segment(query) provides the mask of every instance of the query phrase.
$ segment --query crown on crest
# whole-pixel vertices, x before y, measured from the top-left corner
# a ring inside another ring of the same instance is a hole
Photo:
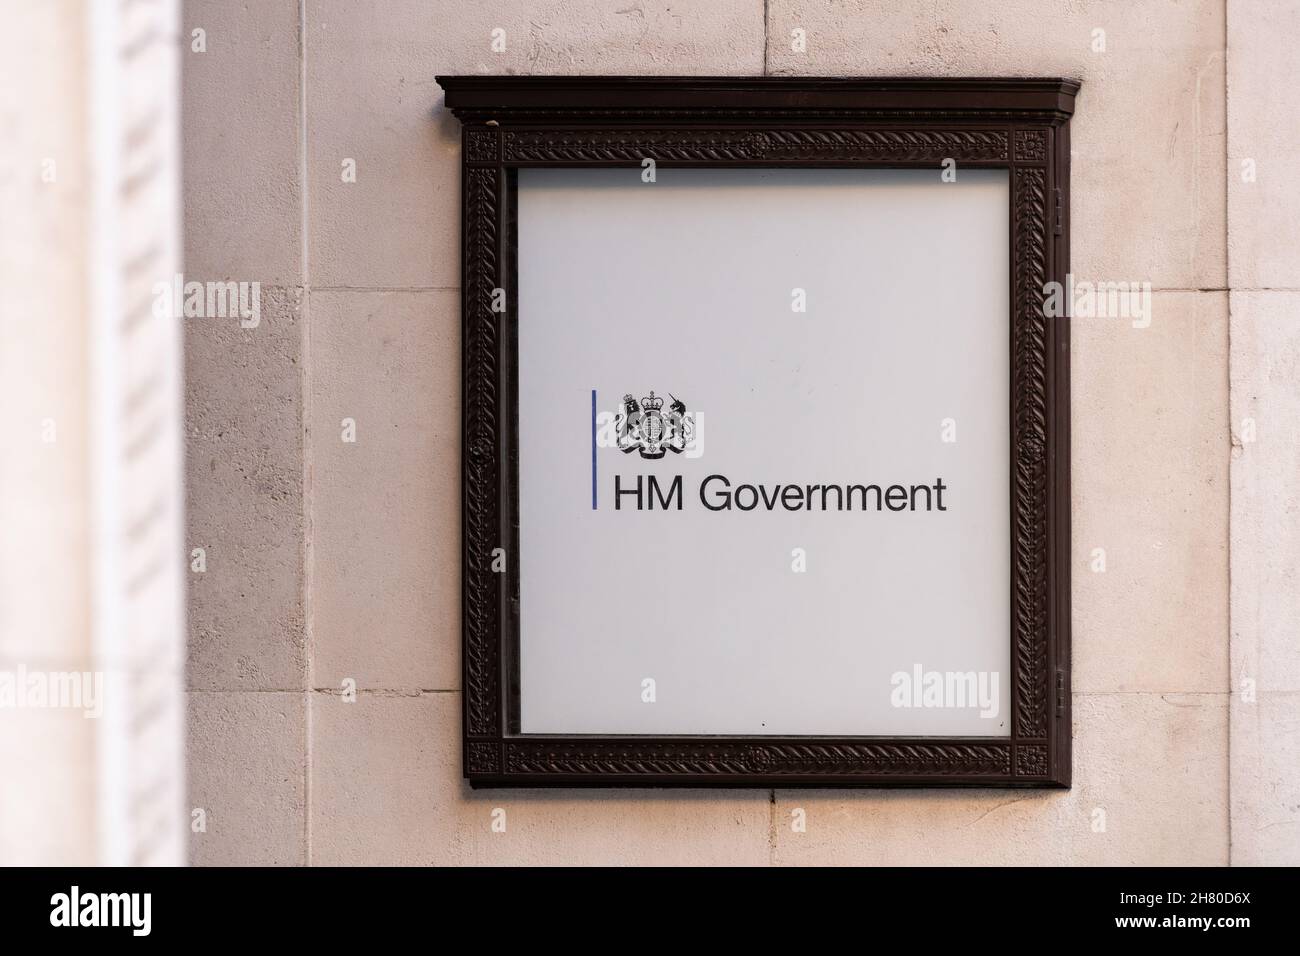
[[[661,409],[664,403],[663,398],[657,398],[652,390],[648,396],[642,398],[640,403],[644,411],[657,411]]]

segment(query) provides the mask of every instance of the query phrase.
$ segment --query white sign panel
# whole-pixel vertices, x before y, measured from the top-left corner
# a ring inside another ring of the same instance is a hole
[[[626,734],[1002,736],[1009,735],[1009,191],[1007,170],[961,169],[953,182],[934,170],[659,169],[651,182],[641,169],[525,169],[518,172],[520,636],[521,729],[524,734]]]

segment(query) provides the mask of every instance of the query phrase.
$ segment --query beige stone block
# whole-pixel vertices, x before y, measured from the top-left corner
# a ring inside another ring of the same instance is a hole
[[[1226,296],[1220,293],[1156,293],[1149,328],[1134,328],[1131,319],[1075,318],[1072,322],[1072,375],[1073,687],[1076,692],[1151,691],[1223,691],[1227,690],[1228,511],[1227,333]],[[1104,549],[1105,572],[1094,572],[1095,549]]]
[[[778,791],[774,819],[775,863],[802,865],[1220,865],[1228,860],[1226,696],[1220,695],[1074,695],[1074,788],[1069,791]],[[793,810],[803,809],[807,831],[795,833]]]
[[[188,571],[189,687],[207,689],[301,690],[304,685],[302,437],[300,293],[296,290],[262,288],[260,322],[256,328],[242,329],[238,318],[186,318],[186,555],[199,547],[205,550],[206,572]]]
[[[313,863],[324,865],[424,864],[453,865],[764,865],[769,861],[769,791],[571,790],[471,790],[460,774],[460,694],[452,693],[394,696],[362,693],[351,705],[337,695],[312,694]],[[504,819],[505,832],[493,832],[493,819]]]
[[[1226,694],[1150,694],[1077,695],[1073,696],[1074,782],[1064,822],[1070,838],[1068,862],[1077,865],[1118,866],[1220,866],[1228,863],[1229,828],[1228,777],[1228,698]],[[1105,832],[1095,832],[1100,811],[1104,813]]]
[[[1296,640],[1300,608],[1300,528],[1295,517],[1300,509],[1300,387],[1300,292],[1232,292],[1231,299],[1232,453],[1231,457],[1232,649],[1233,691],[1239,694],[1252,685],[1258,691],[1300,692],[1300,640]]]
[[[1300,692],[1259,694],[1253,701],[1240,694],[1233,694],[1231,737],[1232,865],[1300,866],[1300,734]]]
[[[362,688],[445,690],[459,686],[460,556],[460,362],[459,295],[455,292],[314,292],[311,304],[311,425],[313,566],[313,677],[316,688],[336,688],[349,676]],[[355,422],[355,442],[344,442],[344,418]]]
[[[928,789],[924,790],[778,790],[774,814],[774,862],[779,865],[826,866],[1053,865],[1064,858],[1062,822],[1067,798],[1058,793],[1004,790],[981,791]]]
[[[1224,49],[1223,0],[1196,0],[1178,5],[1156,0],[1117,4],[1096,0],[1051,4],[1035,0],[1014,0],[994,4],[944,0],[922,5],[880,0],[770,0],[767,66],[775,74],[854,75],[1064,75],[1084,81],[1072,123],[1072,272],[1085,279],[1150,281],[1158,288],[1221,288],[1224,284]],[[806,31],[807,52],[792,50],[793,29]],[[1095,29],[1105,31],[1105,52],[1093,52]]]
[[[189,717],[187,759],[189,774],[188,808],[193,822],[193,810],[203,809],[207,831],[189,833],[190,862],[194,865],[246,866],[305,864],[305,771],[304,702],[302,693],[248,692],[191,692],[188,696]]]
[[[1295,107],[1291,92],[1300,84],[1300,63],[1295,50],[1300,31],[1300,0],[1230,0],[1227,4],[1228,90],[1228,258],[1232,288],[1300,288],[1300,191],[1296,187],[1295,159],[1300,152],[1300,112]]]
[[[758,74],[762,72],[763,1],[745,0],[676,5],[657,3],[608,4],[590,0],[551,0],[523,5],[499,1],[469,4],[453,0],[409,0],[363,3],[314,0],[307,5],[307,85],[311,279],[313,286],[392,287],[459,287],[459,123],[442,107],[443,95],[433,78],[440,73],[677,73]],[[504,30],[504,51],[493,52],[493,30]],[[343,163],[355,161],[355,182],[344,182]]]
[[[299,84],[299,13],[297,0],[261,0],[255,3],[229,3],[218,0],[185,0],[181,20],[181,40],[185,269],[188,277],[204,281],[224,278],[278,285],[301,284],[301,216]],[[206,52],[193,52],[193,30],[203,29]]]

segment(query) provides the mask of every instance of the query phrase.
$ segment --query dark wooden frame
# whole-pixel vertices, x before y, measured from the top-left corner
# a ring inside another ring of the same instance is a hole
[[[1079,82],[1063,79],[982,79],[440,76],[448,107],[463,123],[463,772],[474,786],[942,786],[1069,787],[1071,765],[1070,642],[1069,321],[1044,317],[1045,282],[1066,280],[1069,249],[1069,126]],[[525,167],[638,167],[646,157],[665,167],[938,167],[946,157],[962,166],[1007,168],[1010,176],[1011,540],[1011,734],[1010,738],[639,736],[632,737],[521,735],[518,731],[518,561],[509,560],[507,574],[492,572],[493,550],[518,554],[517,386],[514,207],[514,170]],[[495,288],[507,290],[507,312],[490,309]]]

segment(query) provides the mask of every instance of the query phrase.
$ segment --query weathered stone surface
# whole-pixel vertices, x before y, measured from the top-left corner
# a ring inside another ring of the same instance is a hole
[[[1152,295],[1150,327],[1134,328],[1134,320],[1122,318],[1075,318],[1072,322],[1072,419],[1074,686],[1076,692],[1149,691],[1227,691],[1227,467],[1229,442],[1224,370],[1227,358],[1227,300],[1223,293],[1168,292]]]
[[[1234,291],[1231,296],[1232,358],[1231,636],[1232,644],[1232,852],[1234,865],[1293,864],[1300,860],[1300,645],[1296,638],[1296,623],[1300,618],[1300,588],[1296,577],[1300,561],[1300,530],[1296,522],[1300,460],[1296,437],[1300,424],[1300,292]]]
[[[206,831],[189,834],[190,863],[196,865],[244,866],[257,865],[299,865],[306,862],[305,740],[304,699],[302,693],[204,692],[190,692],[187,758],[189,769],[188,807],[192,821],[195,808],[204,811]]]
[[[833,75],[1066,76],[1083,80],[1072,125],[1072,271],[1088,279],[1149,281],[1162,290],[1224,287],[1224,21],[1222,0],[1196,0],[1183,4],[1146,0],[1120,5],[1094,0],[1051,5],[1034,0],[989,3],[943,0],[921,6],[882,0],[770,0],[767,62],[772,73]],[[806,31],[807,52],[792,50],[794,28]],[[1094,50],[1099,30],[1104,31],[1105,52]]]
[[[1232,665],[1234,693],[1241,693],[1252,685],[1259,692],[1300,692],[1300,645],[1295,634],[1300,615],[1300,532],[1295,516],[1300,505],[1300,443],[1300,389],[1300,292],[1232,292],[1231,302],[1232,451],[1231,455],[1232,593]]]
[[[914,865],[1223,865],[1228,854],[1227,728],[1225,695],[1078,694],[1074,695],[1074,785],[1071,791],[895,791],[889,792],[779,791],[774,822],[775,862],[782,864]],[[803,809],[807,832],[794,832],[795,809]]]
[[[765,865],[768,860],[769,793],[765,791],[661,791],[471,790],[460,775],[460,694],[445,693],[404,696],[361,694],[355,703],[345,703],[339,695],[312,694],[313,862],[317,864],[556,865]],[[504,821],[504,833],[493,830],[493,821]]]
[[[245,11],[189,2],[183,27],[207,26],[210,58],[186,54],[187,270],[310,287],[304,397],[300,312],[288,291],[255,333],[188,327],[190,528],[211,541],[207,576],[191,575],[191,686],[245,692],[192,695],[192,778],[212,807],[208,834],[191,837],[196,862],[305,860],[303,766],[311,749],[312,861],[322,863],[672,862],[677,863],[1001,862],[1218,864],[1228,861],[1228,688],[1232,688],[1232,856],[1239,863],[1300,861],[1294,703],[1300,669],[1289,630],[1297,618],[1293,523],[1297,293],[1232,293],[1232,404],[1229,412],[1226,286],[1230,260],[1233,288],[1297,287],[1295,190],[1285,173],[1298,133],[1277,111],[1276,92],[1296,68],[1286,46],[1297,3],[1230,2],[1219,0],[994,4],[954,0],[918,7],[877,0],[733,0],[690,7],[552,0],[533,5],[307,2],[303,64],[298,57],[298,5],[290,0]],[[1073,126],[1073,273],[1082,279],[1151,281],[1158,291],[1151,329],[1118,320],[1076,320],[1073,352],[1075,788],[1069,792],[780,792],[774,813],[765,792],[470,792],[460,778],[459,705],[458,685],[459,561],[459,132],[432,78],[439,72],[760,73],[780,74],[1073,75],[1084,81]],[[305,741],[300,696],[254,692],[303,687],[305,608],[311,607],[315,684],[332,689],[349,676],[363,689],[357,703],[312,693],[313,739]],[[306,69],[307,236],[301,236],[298,76]],[[1232,670],[1228,678],[1228,464],[1231,445]],[[340,418],[357,420],[357,444],[339,442]],[[808,833],[790,831],[790,809],[806,808]],[[1107,572],[1091,572],[1092,548],[1106,548]],[[1241,182],[1241,159],[1256,159],[1257,182]],[[807,31],[807,53],[789,49],[793,28]],[[506,832],[490,829],[496,807],[506,811]],[[495,27],[505,30],[505,51],[491,51]],[[1246,417],[1259,427],[1253,445],[1241,433]],[[313,552],[309,597],[302,553]],[[1249,676],[1259,696],[1241,699]]]
[[[670,74],[675,73],[758,74],[762,72],[763,0],[738,0],[671,6],[655,3],[606,4],[590,0],[547,0],[526,5],[498,1],[466,4],[457,0],[407,0],[364,3],[312,0],[306,9],[311,281],[313,285],[379,288],[459,286],[459,125],[444,108],[434,76],[443,73],[523,73]],[[355,182],[344,181],[344,161],[355,161]],[[494,53],[494,29],[504,45]]]
[[[200,547],[205,550],[206,572],[189,572],[189,687],[206,689],[295,690],[305,687],[301,354],[301,295],[298,290],[262,288],[260,324],[245,330],[235,318],[190,318],[186,322],[186,440],[187,554]]]
[[[1300,693],[1261,693],[1253,701],[1238,693],[1232,697],[1231,764],[1231,862],[1235,865],[1295,866],[1300,859],[1300,775],[1295,768],[1300,767]]]
[[[1300,149],[1300,119],[1293,100],[1293,92],[1300,84],[1300,63],[1295,54],[1295,38],[1300,35],[1300,3],[1295,0],[1230,0],[1227,5],[1227,45],[1229,106],[1227,187],[1228,199],[1228,259],[1231,286],[1235,289],[1300,289],[1300,191],[1296,187],[1294,164]]]
[[[262,0],[238,5],[217,0],[185,0],[181,20],[183,159],[185,266],[188,276],[202,281],[224,279],[290,286],[302,283],[299,81],[299,13],[297,0]],[[202,30],[206,52],[195,52],[193,30]]]
[[[315,687],[336,688],[349,676],[362,688],[444,690],[459,687],[460,543],[460,318],[458,293],[446,292],[317,292],[312,297],[311,498],[313,609],[313,671]],[[353,421],[355,442],[344,441],[344,419]]]

